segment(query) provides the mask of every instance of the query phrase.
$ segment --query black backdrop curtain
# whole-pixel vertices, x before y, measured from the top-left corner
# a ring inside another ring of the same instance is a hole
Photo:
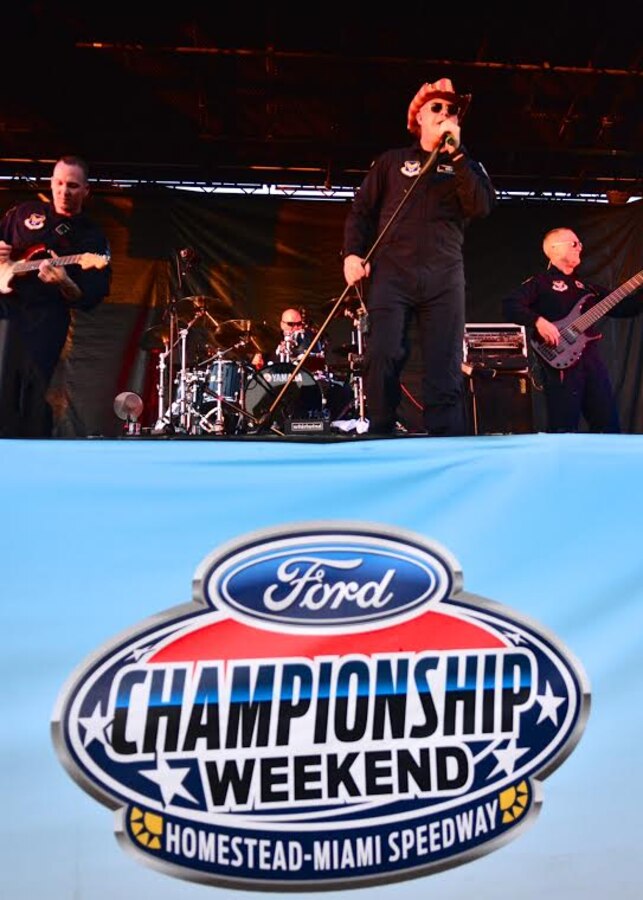
[[[113,412],[114,396],[129,389],[144,397],[143,425],[153,425],[157,417],[157,352],[141,349],[141,339],[148,329],[163,321],[170,301],[188,296],[204,295],[217,298],[219,320],[245,318],[277,324],[281,310],[289,306],[304,307],[317,326],[325,319],[329,303],[344,290],[341,259],[342,227],[347,208],[346,201],[288,199],[251,194],[240,196],[145,187],[94,193],[87,212],[103,226],[111,243],[114,278],[110,298],[91,313],[78,313],[49,395],[56,414],[56,436],[120,435],[123,424]],[[488,219],[470,224],[465,243],[467,286],[467,322],[502,322],[501,299],[506,292],[546,264],[541,250],[542,236],[550,228],[564,226],[574,229],[585,243],[580,276],[613,289],[640,270],[643,257],[643,201],[618,206],[578,202],[502,201]],[[643,316],[626,320],[603,320],[603,349],[618,395],[624,432],[643,433]],[[342,377],[345,360],[334,350],[350,336],[350,321],[339,319],[329,326],[329,365]],[[413,353],[404,376],[413,411],[420,360]],[[177,252],[184,247],[196,251],[199,264],[183,278],[177,264]],[[3,210],[27,197],[24,193],[9,190],[0,195]],[[536,397],[535,431],[541,427]]]

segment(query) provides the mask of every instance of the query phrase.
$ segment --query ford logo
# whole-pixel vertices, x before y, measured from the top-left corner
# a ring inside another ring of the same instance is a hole
[[[450,566],[439,551],[429,553],[426,547],[412,546],[407,542],[370,531],[341,531],[336,528],[331,531],[320,530],[285,538],[281,535],[259,547],[237,544],[229,554],[218,554],[205,565],[210,568],[203,580],[206,601],[240,619],[273,624],[281,628],[288,625],[303,625],[315,629],[338,626],[385,623],[419,614],[448,595],[453,587]]]

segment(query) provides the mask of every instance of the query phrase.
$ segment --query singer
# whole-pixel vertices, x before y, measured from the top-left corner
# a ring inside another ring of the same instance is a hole
[[[417,320],[423,365],[422,394],[424,427],[428,436],[458,436],[467,433],[463,393],[462,361],[465,320],[465,280],[462,249],[467,221],[489,215],[496,203],[496,193],[484,168],[471,158],[461,139],[461,123],[471,98],[457,93],[448,77],[423,84],[408,107],[407,128],[416,138],[410,147],[386,151],[376,159],[356,195],[344,225],[344,276],[349,286],[367,278],[365,292],[370,324],[365,360],[366,403],[370,434],[393,435],[396,429],[401,392],[401,375],[409,354],[409,332],[413,318]]]

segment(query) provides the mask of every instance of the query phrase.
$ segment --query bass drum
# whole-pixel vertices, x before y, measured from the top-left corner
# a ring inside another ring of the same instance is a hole
[[[324,399],[320,387],[311,373],[302,367],[282,398],[274,412],[274,421],[281,422],[287,419],[321,419],[324,414]],[[262,368],[248,379],[245,394],[245,407],[247,412],[256,419],[260,419],[267,413],[295,368],[295,364],[285,363],[273,363]]]

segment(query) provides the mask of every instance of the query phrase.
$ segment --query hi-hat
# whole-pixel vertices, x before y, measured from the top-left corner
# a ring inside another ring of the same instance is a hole
[[[248,319],[238,319],[224,322],[215,330],[215,339],[220,346],[226,349],[234,348],[238,351],[242,351],[254,353],[259,352],[263,353],[274,350],[280,342],[282,335],[278,329],[264,322],[254,322]]]
[[[179,317],[190,320],[199,315],[204,317],[209,316],[215,319],[220,319],[228,317],[232,311],[229,304],[219,298],[200,295],[195,295],[182,298],[176,301],[175,308]]]

